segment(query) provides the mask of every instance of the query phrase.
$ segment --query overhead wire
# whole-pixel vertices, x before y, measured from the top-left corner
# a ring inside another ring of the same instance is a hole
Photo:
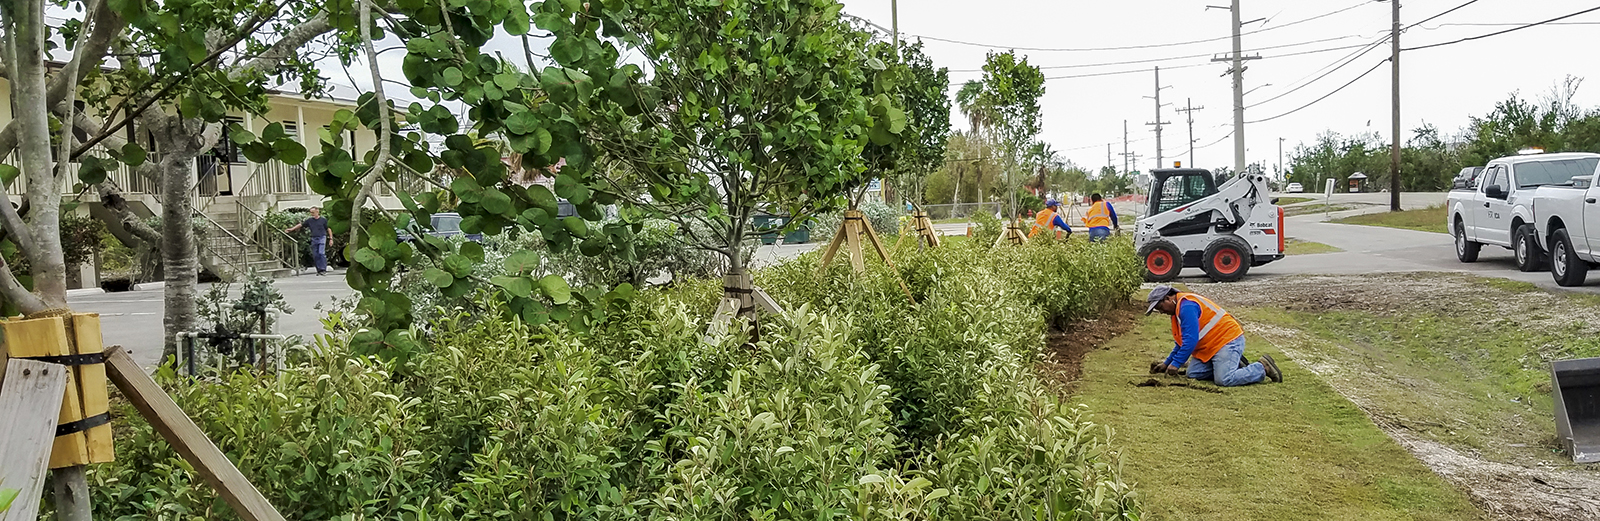
[[[1191,41],[1111,47],[1061,48],[1026,47],[986,44],[907,33],[902,33],[908,36],[947,43],[994,49],[1006,49],[1037,52],[1093,52],[1131,50],[1181,46],[1222,41],[1232,39],[1233,35]],[[1373,3],[1367,0],[1363,2],[1330,12],[1283,24],[1240,33],[1243,36],[1285,28],[1343,13]],[[861,17],[854,17],[864,21]]]
[[[1180,56],[1121,61],[1065,65],[1048,65],[1036,67],[1042,70],[1085,68],[1106,66],[1164,62],[1200,58],[1210,58],[1218,53],[1205,53]],[[1355,38],[1365,38],[1365,36],[1356,34],[1285,44],[1269,46],[1245,50],[1240,52],[1255,52],[1288,48]],[[982,72],[982,69],[952,69],[951,73],[965,73]]]
[[[1355,78],[1329,93],[1295,109],[1270,117],[1252,121],[1244,122],[1250,124],[1260,123],[1275,120],[1295,113],[1318,103],[1338,93],[1371,73],[1390,60],[1385,58],[1371,68]]]
[[[1434,15],[1421,21],[1408,25],[1407,28],[1418,26],[1438,18],[1449,14],[1455,11],[1473,4],[1480,0],[1469,0],[1464,3],[1452,8]]]
[[[1364,49],[1335,61],[1336,66],[1326,66],[1311,74],[1314,75],[1321,71],[1321,75],[1307,81],[1302,78],[1290,84],[1291,88],[1272,97],[1246,106],[1247,109],[1271,102],[1282,98],[1307,87],[1349,65],[1368,53],[1378,48],[1390,39],[1386,37],[1370,44]]]
[[[1551,23],[1596,11],[1600,11],[1600,6],[1599,6],[1538,22],[1531,23],[1500,31],[1449,41],[1408,48],[1402,48],[1401,51],[1413,51],[1444,46],[1467,42],[1491,37],[1501,35],[1520,30]]]

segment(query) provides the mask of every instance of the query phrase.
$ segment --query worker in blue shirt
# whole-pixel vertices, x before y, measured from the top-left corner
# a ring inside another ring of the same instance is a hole
[[[1282,382],[1282,375],[1271,355],[1264,355],[1255,363],[1245,363],[1244,356],[1245,340],[1242,328],[1236,319],[1209,299],[1192,293],[1182,292],[1169,286],[1158,286],[1149,294],[1147,313],[1158,311],[1170,315],[1174,347],[1167,359],[1152,366],[1152,371],[1176,375],[1187,360],[1187,376],[1194,379],[1211,380],[1217,385],[1227,387],[1253,384],[1269,379],[1275,382]]]
[[[1060,202],[1052,199],[1046,202],[1046,209],[1037,214],[1036,221],[1028,236],[1030,239],[1034,237],[1041,231],[1054,231],[1057,239],[1063,238],[1061,231],[1065,231],[1066,235],[1070,237],[1072,230],[1058,214]]]

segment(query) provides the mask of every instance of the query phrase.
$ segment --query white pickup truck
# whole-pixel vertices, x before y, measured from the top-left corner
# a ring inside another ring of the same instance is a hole
[[[1547,258],[1536,227],[1538,213],[1534,205],[1534,193],[1540,186],[1568,184],[1573,177],[1592,175],[1600,161],[1600,153],[1555,153],[1512,156],[1491,160],[1478,177],[1476,187],[1455,189],[1447,195],[1448,226],[1454,236],[1458,259],[1462,262],[1476,262],[1482,245],[1487,244],[1509,248],[1514,252],[1518,269],[1525,272],[1543,269]]]
[[[1572,178],[1569,184],[1544,186],[1538,189],[1533,198],[1536,211],[1542,218],[1537,224],[1538,237],[1551,254],[1551,272],[1554,279],[1560,286],[1578,286],[1584,284],[1588,271],[1600,261],[1600,185],[1596,185],[1595,173],[1592,168],[1590,173]]]

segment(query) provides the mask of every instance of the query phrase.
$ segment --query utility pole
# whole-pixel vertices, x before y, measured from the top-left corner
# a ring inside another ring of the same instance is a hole
[[[1392,67],[1392,128],[1390,201],[1391,211],[1400,211],[1400,193],[1401,189],[1400,174],[1401,153],[1400,88],[1400,5],[1399,0],[1389,0],[1392,4],[1393,21],[1391,37],[1392,47],[1391,63]]]
[[[891,0],[891,22],[893,49],[897,56],[898,50],[898,45],[899,41],[898,36],[898,19],[897,0]]]
[[[1195,141],[1193,133],[1193,124],[1194,120],[1192,115],[1194,111],[1204,109],[1204,107],[1194,107],[1192,104],[1192,98],[1186,98],[1186,108],[1175,110],[1186,113],[1188,129],[1189,158],[1188,158],[1191,168],[1195,167],[1194,154],[1194,149]]]
[[[1276,174],[1285,178],[1286,180],[1286,173],[1283,166],[1283,155],[1282,148],[1285,138],[1281,137],[1278,140],[1278,166]]]
[[[1227,9],[1231,11],[1232,23],[1232,54],[1225,58],[1213,58],[1212,62],[1231,62],[1230,72],[1233,80],[1234,124],[1234,171],[1239,172],[1244,171],[1245,161],[1244,102],[1243,75],[1244,69],[1243,60],[1260,59],[1259,55],[1251,56],[1242,56],[1242,29],[1240,0],[1232,0],[1231,7],[1207,6],[1207,8]]]
[[[1156,167],[1161,168],[1163,164],[1162,135],[1163,125],[1171,123],[1162,121],[1160,95],[1160,93],[1163,89],[1171,87],[1163,87],[1160,82],[1159,75],[1159,67],[1155,67],[1155,94],[1153,98],[1155,101],[1155,121],[1146,125],[1153,125],[1155,129],[1156,139]]]
[[[1122,154],[1124,162],[1124,167],[1122,171],[1125,173],[1130,171],[1128,160],[1130,156],[1128,146],[1128,139],[1127,120],[1124,120],[1124,137],[1123,142],[1124,146],[1124,150]]]
[[[1112,143],[1107,143],[1107,167],[1114,167],[1114,164],[1112,162]]]

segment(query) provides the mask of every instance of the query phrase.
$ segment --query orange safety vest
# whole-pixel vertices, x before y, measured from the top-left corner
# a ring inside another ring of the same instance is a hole
[[[1178,293],[1179,305],[1185,300],[1195,301],[1201,307],[1199,339],[1191,356],[1207,363],[1222,347],[1242,335],[1242,327],[1234,317],[1213,302],[1206,298],[1193,293]],[[1175,342],[1181,345],[1183,341],[1178,314],[1174,313],[1171,319],[1172,333]]]
[[[1081,220],[1090,228],[1099,227],[1110,227],[1112,224],[1110,217],[1109,202],[1103,200],[1097,203],[1093,203],[1088,211]]]
[[[1053,210],[1047,208],[1037,214],[1036,222],[1030,231],[1028,237],[1033,238],[1040,230],[1052,230],[1052,222],[1056,214]],[[1058,231],[1057,235],[1058,239],[1060,235]]]

